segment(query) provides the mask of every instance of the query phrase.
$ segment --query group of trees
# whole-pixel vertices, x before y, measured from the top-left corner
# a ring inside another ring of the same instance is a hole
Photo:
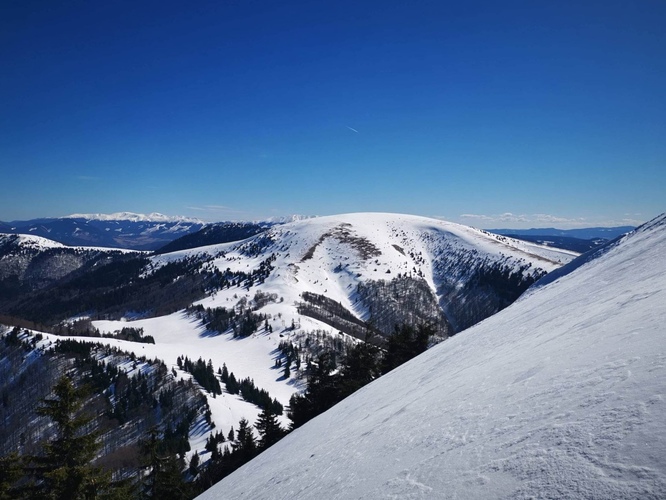
[[[290,378],[292,363],[293,362],[295,370],[299,370],[301,365],[300,353],[300,349],[292,343],[287,341],[280,341],[278,348],[282,355],[283,356],[275,360],[275,368],[282,368],[284,379]],[[281,359],[284,358],[284,361]]]
[[[206,364],[201,357],[196,362],[192,362],[188,357],[181,358],[180,355],[177,359],[177,363],[180,369],[182,369],[192,374],[195,380],[207,391],[218,395],[222,394],[221,386],[218,379],[215,374],[211,359]]]
[[[194,484],[196,491],[203,491],[234,471],[241,466],[278,441],[288,432],[281,427],[275,413],[269,408],[265,408],[259,415],[254,425],[258,433],[258,439],[255,435],[250,422],[243,417],[238,424],[238,429],[235,433],[232,426],[226,441],[223,434],[218,433],[207,441],[206,449],[211,451],[211,458],[206,467],[200,471]],[[224,445],[223,450],[219,448],[220,443]]]
[[[254,312],[249,308],[238,311],[235,309],[227,309],[223,307],[211,308],[205,308],[200,305],[188,307],[187,311],[197,316],[208,330],[222,333],[232,329],[235,337],[246,337],[256,332],[263,325],[268,326],[268,316],[264,314],[258,314]]]
[[[386,349],[380,349],[370,338],[349,348],[337,367],[330,352],[325,352],[318,357],[317,363],[312,363],[309,368],[307,389],[301,394],[295,394],[291,397],[288,416],[292,421],[292,427],[296,428],[323,412],[376,378],[428,349],[429,340],[435,333],[434,327],[423,324],[416,327],[405,325],[397,327],[388,339]]]
[[[297,310],[299,314],[313,318],[322,322],[342,332],[354,337],[361,339],[364,337],[369,327],[367,323],[359,319],[342,305],[342,304],[331,299],[327,296],[306,291],[301,294],[303,301],[297,303]]]
[[[48,289],[34,290],[24,294],[14,293],[15,300],[7,306],[6,313],[44,323],[56,323],[83,311],[94,311],[98,317],[117,317],[129,310],[151,312],[156,315],[168,314],[184,307],[205,295],[205,290],[214,280],[213,272],[196,272],[202,264],[198,258],[190,257],[169,263],[152,270],[149,258],[135,254],[119,255],[96,261],[98,265],[90,264],[52,284]]]
[[[240,394],[244,400],[253,404],[264,410],[268,410],[277,415],[283,414],[283,407],[277,399],[271,398],[269,393],[265,390],[256,387],[253,380],[249,377],[238,381],[233,373],[228,371],[225,363],[219,371],[219,375],[227,390],[231,394]]]
[[[56,384],[53,390],[54,397],[45,399],[36,414],[52,419],[56,429],[55,437],[44,444],[42,454],[20,457],[16,454],[5,457],[0,461],[0,498],[39,498],[63,500],[92,499],[100,498],[115,499],[126,498],[129,486],[125,483],[112,483],[110,473],[91,464],[97,453],[99,446],[96,433],[88,430],[92,418],[80,412],[85,400],[82,396],[82,390],[76,388],[69,377],[63,376]]]
[[[416,327],[407,325],[397,328],[389,338],[386,349],[380,349],[370,338],[348,349],[339,366],[331,352],[325,352],[318,357],[317,363],[310,364],[307,390],[301,395],[295,395],[291,398],[289,416],[292,421],[291,429],[295,429],[378,377],[427,349],[429,339],[434,333],[434,328],[424,325]],[[246,419],[241,419],[236,433],[232,427],[226,440],[223,434],[219,432],[207,441],[206,449],[211,452],[211,459],[206,468],[199,473],[196,482],[197,487],[203,491],[279,440],[288,432],[279,425],[276,412],[269,407],[264,407],[255,424],[259,437],[258,441]],[[291,364],[291,358],[297,356],[298,351],[285,342],[279,346],[287,361],[284,366]],[[233,376],[224,365],[221,378],[228,385]]]
[[[41,453],[21,456],[15,453],[0,458],[0,499],[32,499],[36,498],[58,500],[126,500],[132,498],[152,498],[170,500],[183,500],[192,498],[194,490],[183,478],[183,451],[175,452],[169,440],[170,428],[161,434],[155,426],[140,443],[141,463],[135,476],[113,481],[111,471],[94,464],[102,443],[93,424],[93,416],[84,410],[89,386],[76,387],[70,376],[64,375],[55,383],[52,396],[44,399],[36,411],[37,415],[49,418],[55,426],[55,435],[43,444]]]

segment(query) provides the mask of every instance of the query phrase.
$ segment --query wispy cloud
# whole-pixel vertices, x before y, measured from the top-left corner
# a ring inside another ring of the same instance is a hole
[[[592,227],[597,226],[610,226],[639,225],[646,221],[635,218],[628,214],[621,218],[597,217],[576,217],[574,218],[542,213],[530,214],[515,214],[508,212],[500,214],[476,214],[466,213],[459,216],[463,223],[473,225],[478,224],[487,227],[494,224],[496,228],[501,224],[507,223],[516,227],[535,227],[547,225],[554,225],[561,228]]]
[[[461,214],[460,218],[471,224],[480,223],[487,225],[488,223],[497,224],[507,223],[520,225],[522,226],[527,225],[556,224],[562,226],[578,226],[589,225],[589,221],[584,218],[570,218],[549,214],[540,213],[534,214],[516,214],[509,212],[498,214]]]
[[[202,212],[206,212],[211,214],[228,213],[236,213],[241,214],[246,212],[234,208],[222,205],[204,205],[202,206],[187,206],[184,208],[191,210]]]
[[[559,223],[568,223],[572,224],[579,223],[585,223],[586,219],[581,217],[579,218],[568,218],[547,214],[532,214],[532,220],[536,222]]]
[[[195,216],[203,220],[219,222],[219,221],[238,220],[244,220],[249,219],[248,212],[224,205],[212,204],[205,205],[187,205],[183,207],[190,212],[191,216]]]
[[[497,222],[528,222],[531,220],[525,215],[517,215],[509,212],[505,212],[507,213],[493,215],[471,214],[461,214],[459,218],[466,219],[474,219],[482,221]]]
[[[347,126],[345,127],[352,131],[356,133],[357,134],[359,134],[359,131],[351,127]]]

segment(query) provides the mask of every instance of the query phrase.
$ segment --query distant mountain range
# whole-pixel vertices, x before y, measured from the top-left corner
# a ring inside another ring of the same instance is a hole
[[[551,236],[568,237],[588,240],[598,238],[609,240],[625,234],[636,228],[633,226],[619,226],[617,227],[597,227],[573,229],[540,228],[522,229],[491,229],[487,231],[497,234],[506,235],[533,236]]]
[[[493,233],[540,244],[575,251],[581,253],[597,248],[609,241],[627,233],[635,228],[632,226],[621,226],[617,227],[599,227],[564,230],[552,228],[535,228],[523,230],[517,229],[493,229],[488,231]]]
[[[43,237],[69,246],[88,246],[142,250],[155,250],[182,236],[199,231],[206,225],[203,221],[181,217],[171,217],[155,213],[147,215],[124,212],[113,214],[75,214],[68,217],[35,219],[24,221],[0,222],[0,233],[17,234],[26,234]]]

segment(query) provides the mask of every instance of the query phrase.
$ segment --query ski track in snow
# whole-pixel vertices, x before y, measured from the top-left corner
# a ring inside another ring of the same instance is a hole
[[[296,431],[202,495],[202,499],[396,498],[401,499],[461,498],[574,498],[597,499],[622,498],[666,498],[666,344],[664,337],[666,318],[666,216],[627,236],[605,254],[552,283],[530,292],[514,305],[446,341],[367,386]]]

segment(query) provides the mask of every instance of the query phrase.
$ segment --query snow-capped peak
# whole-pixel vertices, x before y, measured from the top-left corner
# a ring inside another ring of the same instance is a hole
[[[293,222],[315,218],[320,217],[317,215],[309,215],[291,214],[293,215],[272,217],[264,220],[253,221],[256,223],[262,223],[281,224]]]
[[[62,218],[79,218],[92,220],[109,221],[153,222],[187,222],[203,224],[205,223],[199,219],[180,216],[169,216],[155,212],[148,214],[139,214],[131,212],[116,212],[118,213],[106,214],[71,214]]]

